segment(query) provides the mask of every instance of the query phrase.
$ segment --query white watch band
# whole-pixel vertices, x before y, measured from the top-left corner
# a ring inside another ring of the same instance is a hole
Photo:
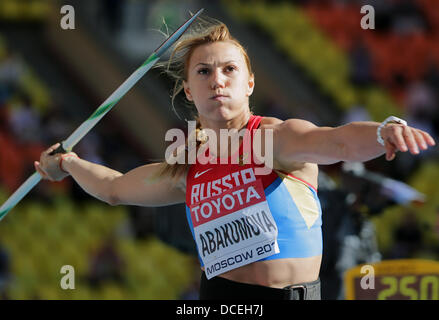
[[[385,143],[381,135],[381,131],[384,126],[389,123],[393,123],[392,122],[401,124],[405,126],[407,125],[407,122],[404,120],[394,116],[389,116],[391,117],[386,118],[380,125],[377,130],[377,140],[383,147],[385,144]]]

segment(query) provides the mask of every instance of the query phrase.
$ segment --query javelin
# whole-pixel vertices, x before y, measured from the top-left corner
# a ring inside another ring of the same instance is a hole
[[[59,153],[64,153],[71,150],[101,119],[105,114],[111,110],[114,106],[138,81],[160,58],[163,53],[178,40],[190,25],[201,13],[205,9],[201,9],[183,24],[158,47],[133,74],[112,93],[94,112],[89,118],[85,121],[61,144],[59,148],[52,152],[52,154]],[[0,208],[0,222],[8,212],[41,180],[40,174],[36,171],[14,192]]]

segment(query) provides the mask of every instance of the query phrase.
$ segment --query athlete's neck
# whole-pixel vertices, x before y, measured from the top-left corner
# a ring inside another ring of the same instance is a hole
[[[246,110],[233,119],[225,120],[214,120],[206,118],[201,115],[199,117],[200,122],[202,128],[208,128],[213,130],[219,134],[219,129],[237,129],[239,130],[245,128],[250,118],[251,114],[249,109]]]
[[[251,116],[250,110],[246,108],[245,112],[243,112],[238,116],[232,119],[224,121],[213,121],[209,119],[206,119],[201,116],[200,117],[201,128],[203,129],[207,128],[213,130],[215,133],[217,138],[216,150],[211,150],[213,154],[220,155],[220,147],[221,143],[220,139],[221,135],[220,129],[237,129],[238,133],[241,129],[245,129],[249,120]],[[230,135],[227,142],[229,146],[228,148],[229,155],[234,151],[230,149],[231,145],[230,146],[230,141],[234,135],[230,131],[229,133]]]

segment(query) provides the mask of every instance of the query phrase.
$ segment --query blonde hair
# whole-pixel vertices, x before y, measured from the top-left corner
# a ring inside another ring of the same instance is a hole
[[[184,88],[183,82],[187,80],[188,75],[187,70],[191,56],[195,49],[200,46],[205,44],[223,41],[231,42],[239,48],[244,58],[250,76],[254,77],[249,57],[245,48],[240,44],[238,40],[231,35],[226,25],[220,21],[212,18],[201,18],[199,17],[175,45],[168,61],[162,62],[156,65],[164,70],[165,73],[173,80],[174,84],[171,96],[172,107],[177,115],[178,114],[175,108],[175,98],[182,92]],[[185,156],[185,160],[184,164],[169,164],[165,161],[159,171],[158,176],[167,176],[178,179],[184,174],[189,167],[188,161],[187,139],[184,154],[179,155],[179,157]],[[198,118],[194,104],[185,98],[185,105],[191,112],[197,124],[195,135],[199,133],[201,129],[201,124]],[[197,149],[202,142],[197,138]]]

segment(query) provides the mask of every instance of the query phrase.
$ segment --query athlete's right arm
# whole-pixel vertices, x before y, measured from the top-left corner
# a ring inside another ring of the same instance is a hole
[[[91,195],[111,205],[117,205],[162,206],[185,202],[185,193],[184,188],[181,183],[176,183],[167,177],[152,177],[158,172],[160,164],[158,163],[144,165],[134,169],[124,174],[104,166],[71,156],[72,157],[64,157],[62,164],[62,169],[68,172],[72,177],[81,187],[85,191]],[[42,154],[39,164],[37,161],[35,166],[38,171],[45,179],[56,180],[60,180],[64,177],[56,178],[57,170],[61,171],[58,166],[60,154],[51,157],[47,151]]]

